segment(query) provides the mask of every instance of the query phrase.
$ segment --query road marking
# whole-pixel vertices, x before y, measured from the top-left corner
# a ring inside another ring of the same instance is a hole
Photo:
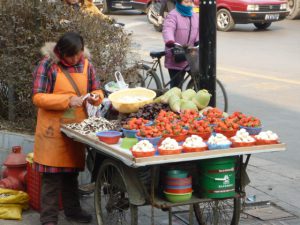
[[[219,70],[234,73],[244,75],[250,77],[261,78],[269,80],[278,81],[282,82],[296,85],[300,85],[300,81],[287,79],[280,78],[272,76],[268,76],[260,74],[248,72],[235,69],[233,69],[222,67],[218,67]]]
[[[142,25],[147,24],[147,22],[146,22],[140,21],[142,22],[136,22],[130,23],[125,25],[125,28],[130,28]]]

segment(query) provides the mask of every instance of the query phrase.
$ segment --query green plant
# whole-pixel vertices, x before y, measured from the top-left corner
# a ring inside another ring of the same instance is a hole
[[[54,42],[64,33],[68,31],[77,31],[83,36],[86,44],[92,54],[92,62],[96,69],[101,81],[105,82],[113,79],[113,74],[116,70],[124,67],[130,43],[128,36],[122,29],[112,25],[112,21],[104,20],[97,16],[88,15],[80,11],[77,11],[60,1],[53,3],[49,3],[49,1],[31,0],[1,0],[0,5],[0,109],[0,117],[4,120],[8,120],[12,123],[17,124],[17,127],[26,130],[33,131],[35,118],[35,108],[32,103],[31,97],[32,83],[32,72],[36,64],[41,58],[40,49],[44,43],[49,41]]]

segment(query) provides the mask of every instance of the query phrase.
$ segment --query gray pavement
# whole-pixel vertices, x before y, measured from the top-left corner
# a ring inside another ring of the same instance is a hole
[[[240,225],[300,225],[300,197],[299,193],[300,189],[300,169],[298,170],[292,169],[287,166],[281,166],[271,161],[252,156],[247,169],[251,182],[246,190],[248,199],[253,201],[247,201],[249,207],[246,207],[246,210],[255,208],[254,205],[259,205],[266,202],[274,203],[279,212],[287,212],[288,214],[283,215],[288,217],[282,218],[280,213],[274,211],[274,208],[269,208],[267,212],[270,214],[271,219],[277,216],[280,218],[274,219],[262,220],[244,213],[241,216]],[[39,225],[39,213],[33,210],[28,210],[23,212],[21,221],[0,220],[0,225]],[[139,224],[147,225],[151,225],[150,211],[150,206],[139,207]],[[94,214],[92,225],[97,225],[95,217],[93,201],[94,200],[93,195],[82,197],[81,201],[83,208]],[[168,225],[168,213],[160,210],[155,210],[155,225]],[[183,225],[188,224],[188,213],[182,213],[177,216],[173,216],[173,225]],[[59,218],[59,225],[78,225],[81,223],[74,223],[66,220],[61,210]],[[283,154],[281,153],[264,153],[267,154]],[[276,215],[271,214],[273,210],[276,214]],[[268,208],[268,204],[264,205]],[[195,219],[195,224],[197,224]]]

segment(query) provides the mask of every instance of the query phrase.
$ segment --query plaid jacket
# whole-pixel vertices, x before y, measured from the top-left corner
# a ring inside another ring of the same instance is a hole
[[[54,89],[57,74],[57,70],[58,66],[55,62],[54,64],[52,59],[48,57],[44,57],[35,69],[33,73],[33,89],[32,91],[33,95],[37,93],[52,93]],[[79,170],[78,168],[74,168],[54,167],[44,165],[36,163],[34,163],[34,167],[36,171],[44,173],[51,173],[74,172],[78,172]],[[97,79],[95,70],[92,64],[89,62],[88,69],[88,84],[87,91],[90,92],[94,90],[99,89],[100,83]],[[62,64],[63,68],[69,71],[69,73],[82,73],[84,66],[84,58],[83,56],[78,64],[74,66],[66,66]]]

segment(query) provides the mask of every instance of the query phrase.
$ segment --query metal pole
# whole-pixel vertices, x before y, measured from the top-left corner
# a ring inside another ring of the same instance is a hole
[[[197,86],[201,89],[207,89],[212,95],[209,105],[215,108],[216,104],[216,0],[200,0],[199,30],[199,71],[200,75],[198,80],[197,78]]]

